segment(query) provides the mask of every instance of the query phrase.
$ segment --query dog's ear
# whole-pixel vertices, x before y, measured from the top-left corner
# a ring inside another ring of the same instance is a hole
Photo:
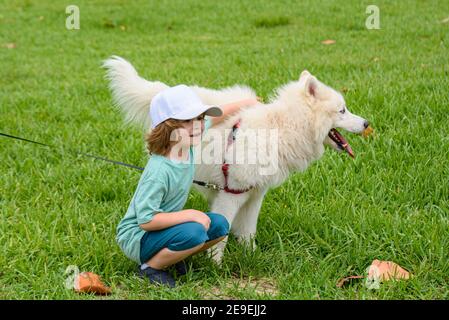
[[[307,70],[303,70],[301,74],[300,75],[299,80],[304,79],[309,76],[311,76],[311,73]]]
[[[307,97],[312,97],[317,98],[318,92],[318,88],[319,84],[317,79],[314,76],[310,75],[305,81],[304,90],[305,88],[305,93]]]
[[[317,95],[318,81],[309,71],[305,70],[300,74],[300,76],[299,81],[303,88],[304,88],[304,92],[307,98],[308,97],[315,97],[315,99]]]
[[[304,70],[301,74],[299,80],[300,86],[303,91],[304,96],[308,99],[314,100],[319,98],[319,94],[320,84],[316,77],[306,70]]]

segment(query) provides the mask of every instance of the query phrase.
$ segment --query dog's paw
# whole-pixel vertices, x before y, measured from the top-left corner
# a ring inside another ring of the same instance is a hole
[[[220,255],[215,255],[212,257],[213,261],[218,265],[216,266],[221,266],[223,261],[223,256],[222,254]]]
[[[214,247],[207,249],[208,254],[211,256],[211,257],[214,262],[219,266],[221,266],[222,263],[224,250],[220,248]]]
[[[252,251],[254,251],[257,249],[257,245],[255,240],[255,236],[253,235],[242,235],[237,237],[238,242],[246,247]]]

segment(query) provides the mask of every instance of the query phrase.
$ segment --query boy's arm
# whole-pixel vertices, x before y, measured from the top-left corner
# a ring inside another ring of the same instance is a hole
[[[219,117],[210,117],[213,126],[214,125],[219,123],[222,121],[228,116],[238,111],[241,107],[253,105],[259,103],[260,99],[247,99],[239,101],[219,106],[223,111],[223,115]]]
[[[148,222],[140,225],[141,228],[146,231],[155,231],[165,229],[172,226],[187,222],[197,222],[203,224],[208,231],[210,223],[210,219],[207,215],[200,211],[192,209],[187,209],[176,212],[167,212],[169,213],[162,212],[155,214],[152,219]]]

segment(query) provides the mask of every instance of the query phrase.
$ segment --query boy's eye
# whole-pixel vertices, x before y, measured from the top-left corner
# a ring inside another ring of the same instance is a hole
[[[203,115],[198,116],[195,120],[200,121],[204,120],[205,118],[205,116]]]
[[[344,114],[345,112],[345,108],[344,108],[338,112],[342,113],[340,114]]]

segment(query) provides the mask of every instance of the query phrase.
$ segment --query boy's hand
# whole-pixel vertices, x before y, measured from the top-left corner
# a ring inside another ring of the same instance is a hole
[[[216,125],[222,121],[228,116],[236,112],[242,108],[243,107],[254,105],[261,103],[259,100],[260,99],[253,98],[237,101],[233,103],[225,104],[220,106],[223,112],[223,115],[219,117],[211,117],[212,125]]]
[[[199,223],[203,225],[207,231],[210,227],[211,220],[210,219],[206,214],[201,211],[193,209],[187,209],[189,216],[190,214],[191,221]]]
[[[255,99],[248,99],[236,102],[239,103],[243,106],[246,106],[255,105],[259,103],[263,103],[262,98],[258,97]]]

